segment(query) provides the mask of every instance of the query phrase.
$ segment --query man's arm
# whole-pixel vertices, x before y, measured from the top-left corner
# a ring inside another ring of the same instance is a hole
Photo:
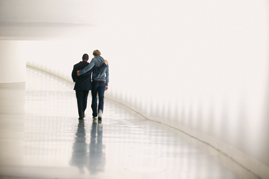
[[[95,63],[93,59],[92,59],[90,63],[84,68],[82,70],[78,70],[77,72],[77,76],[83,75],[84,74],[90,70],[95,66]],[[106,60],[104,60],[104,64],[99,68],[105,68],[108,63],[108,61]]]
[[[77,70],[77,76],[83,75],[84,74],[92,69],[95,65],[95,61],[92,59],[90,63],[85,67],[81,70]]]
[[[109,76],[109,65],[107,65],[106,76],[106,85],[105,90],[108,90]]]
[[[76,82],[77,78],[75,67],[74,65],[72,72],[71,77],[72,75],[73,82]]]
[[[108,63],[106,60],[105,61],[104,59],[104,63],[98,68],[100,72],[101,71],[103,70],[107,67]]]

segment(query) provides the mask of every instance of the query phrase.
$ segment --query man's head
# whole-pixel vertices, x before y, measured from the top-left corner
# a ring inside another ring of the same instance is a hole
[[[100,56],[101,54],[102,53],[98,50],[94,50],[93,53],[94,57]]]
[[[89,55],[85,53],[84,55],[83,53],[82,60],[84,61],[88,61],[89,57]]]

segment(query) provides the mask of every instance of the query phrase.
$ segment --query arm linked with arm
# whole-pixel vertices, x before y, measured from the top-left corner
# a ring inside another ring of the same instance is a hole
[[[103,71],[108,65],[109,64],[103,63],[99,68],[98,70],[101,71]]]
[[[86,67],[81,70],[79,70],[79,75],[82,75],[91,70],[95,65],[95,63],[93,59]]]

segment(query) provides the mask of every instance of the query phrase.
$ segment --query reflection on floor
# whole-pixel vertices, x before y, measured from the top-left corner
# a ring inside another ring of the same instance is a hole
[[[94,178],[98,179],[105,178],[112,179],[125,178],[141,178],[146,179],[150,178],[213,179],[257,178],[255,176],[239,166],[221,153],[179,131],[161,124],[150,121],[133,111],[108,99],[105,99],[105,110],[103,122],[92,121],[90,108],[87,109],[87,118],[83,121],[78,121],[75,95],[72,84],[56,77],[28,67],[27,74],[25,109],[25,114],[0,114],[0,131],[7,131],[19,121],[24,121],[24,127],[20,127],[16,132],[5,133],[1,132],[0,171],[0,178],[7,178],[11,176],[15,178]]]

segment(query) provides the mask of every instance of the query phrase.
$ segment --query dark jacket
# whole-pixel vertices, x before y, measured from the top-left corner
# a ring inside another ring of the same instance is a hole
[[[80,70],[87,66],[89,63],[85,61],[82,61],[74,65],[72,73],[72,78],[75,83],[74,90],[91,90],[92,86],[91,78],[92,72],[92,70],[89,71],[83,75],[77,76],[77,70]]]

